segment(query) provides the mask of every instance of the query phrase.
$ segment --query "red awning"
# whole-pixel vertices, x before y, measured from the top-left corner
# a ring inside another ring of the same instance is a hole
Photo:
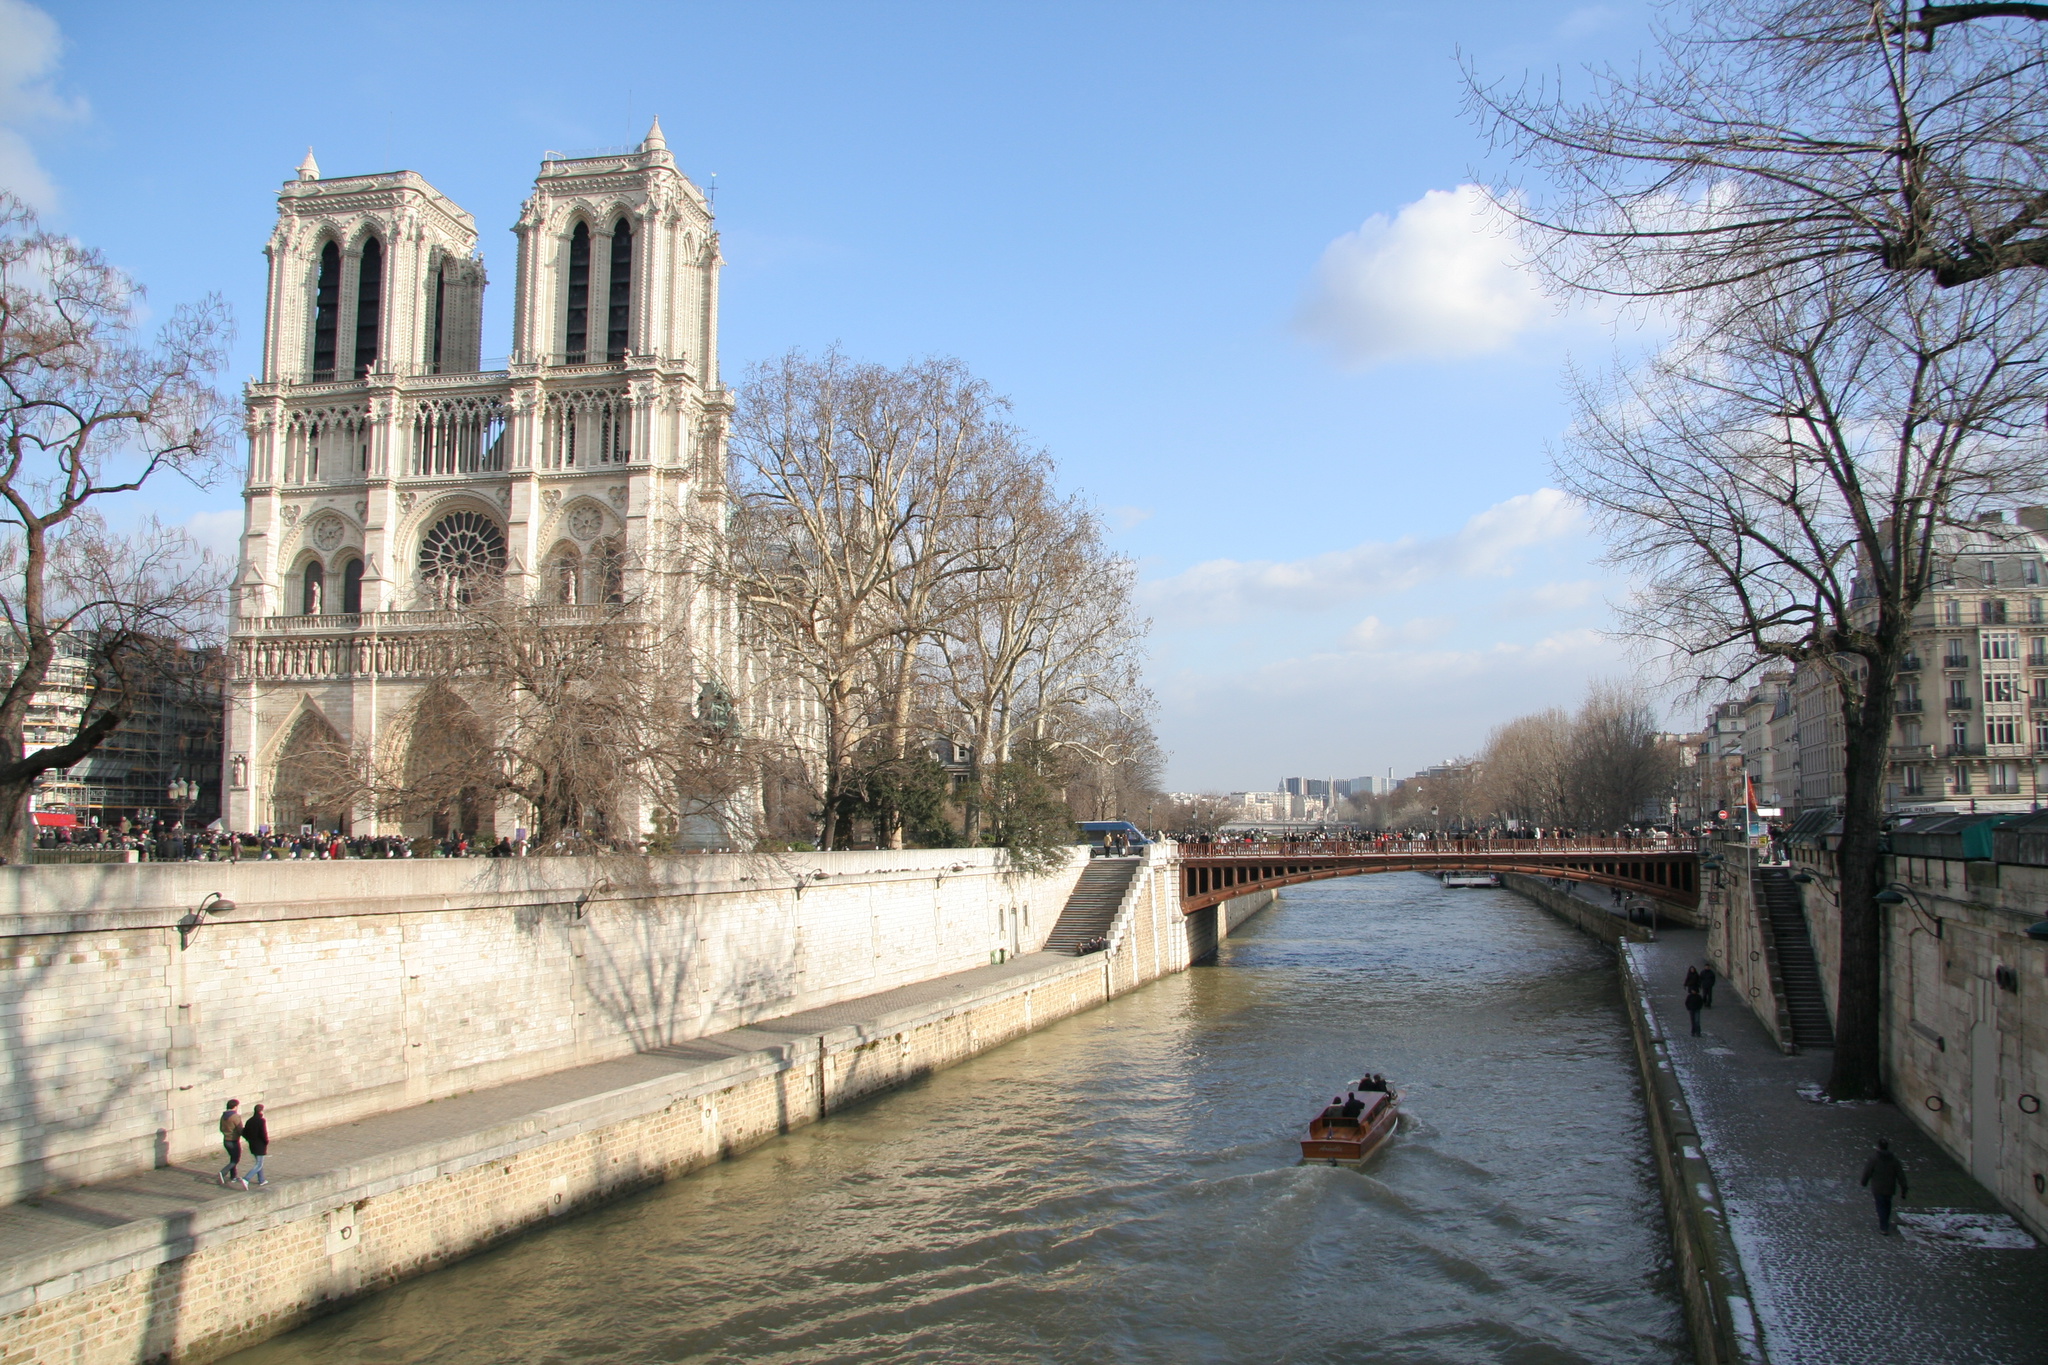
[[[43,827],[75,827],[79,823],[76,815],[66,812],[34,812],[33,818],[36,825]]]

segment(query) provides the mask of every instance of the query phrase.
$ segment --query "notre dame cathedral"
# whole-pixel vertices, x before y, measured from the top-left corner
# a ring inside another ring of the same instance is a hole
[[[234,606],[224,772],[228,826],[418,834],[368,809],[321,809],[291,777],[296,761],[313,750],[379,753],[412,741],[401,720],[431,682],[434,632],[485,575],[503,592],[559,610],[566,624],[616,603],[689,615],[694,677],[676,686],[744,689],[729,604],[707,583],[648,571],[649,554],[716,551],[695,541],[722,534],[728,399],[717,361],[718,240],[708,198],[679,171],[656,122],[636,150],[545,159],[519,219],[512,347],[504,361],[481,359],[484,273],[474,219],[414,172],[323,178],[311,154],[280,192],[277,226],[270,239],[262,378],[248,386],[246,512]],[[511,833],[517,810],[454,811],[448,819],[474,834]]]

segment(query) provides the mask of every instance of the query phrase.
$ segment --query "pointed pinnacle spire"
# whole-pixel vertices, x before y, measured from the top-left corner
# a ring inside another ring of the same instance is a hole
[[[302,181],[314,181],[320,179],[320,171],[314,156],[312,147],[309,145],[307,153],[304,159],[297,168],[298,179]]]
[[[643,152],[648,152],[668,149],[657,114],[654,119],[640,149]]]

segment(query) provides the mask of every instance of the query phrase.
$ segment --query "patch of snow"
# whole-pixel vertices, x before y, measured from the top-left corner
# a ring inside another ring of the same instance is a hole
[[[1983,1213],[1954,1209],[1929,1209],[1922,1211],[1898,1211],[1893,1215],[1901,1233],[1907,1240],[1942,1247],[2029,1250],[2036,1246],[2035,1239],[2009,1216],[2001,1213]]]

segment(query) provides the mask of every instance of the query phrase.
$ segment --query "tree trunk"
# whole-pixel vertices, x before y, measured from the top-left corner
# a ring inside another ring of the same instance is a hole
[[[1836,856],[1840,927],[1834,1051],[1828,1093],[1838,1101],[1882,1098],[1882,912],[1875,899],[1884,886],[1881,849],[1883,801],[1895,681],[1891,658],[1871,667],[1859,704],[1844,696],[1845,760],[1841,839]]]

